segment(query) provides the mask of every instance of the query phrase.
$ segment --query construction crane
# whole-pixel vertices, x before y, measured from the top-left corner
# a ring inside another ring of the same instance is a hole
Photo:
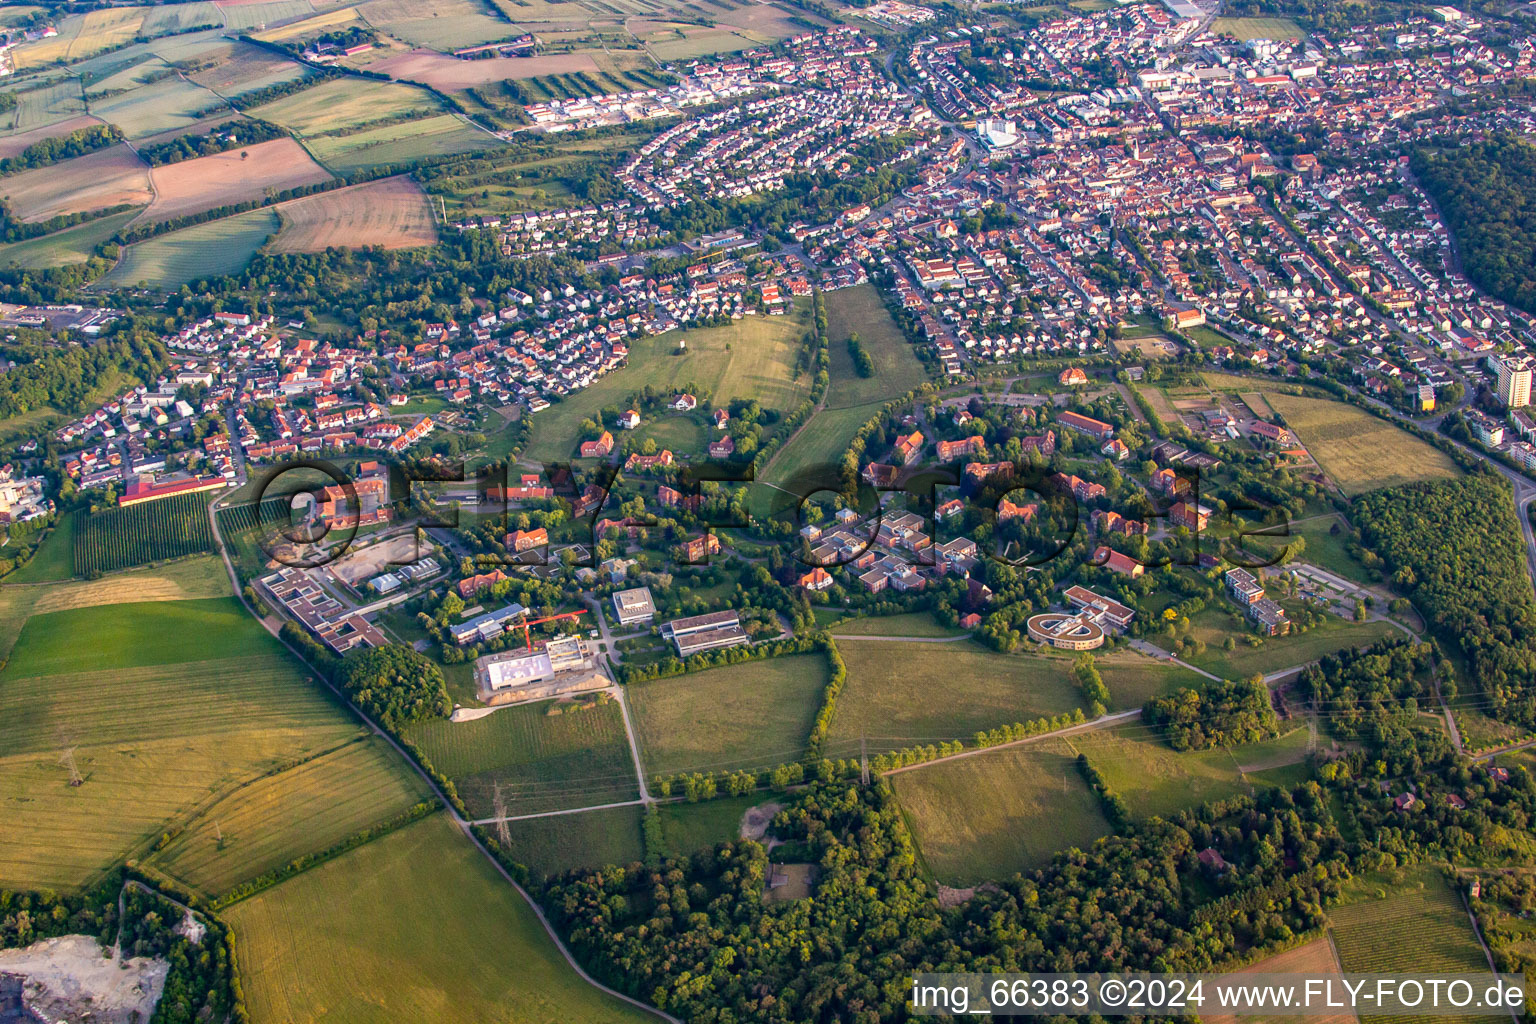
[[[532,652],[530,628],[532,625],[568,619],[575,619],[587,613],[584,611],[562,613],[531,620],[526,619],[526,614],[514,628],[523,628],[525,635],[525,646],[527,651]]]

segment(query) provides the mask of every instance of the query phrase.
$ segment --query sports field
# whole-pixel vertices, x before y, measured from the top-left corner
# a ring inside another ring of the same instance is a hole
[[[361,726],[231,599],[105,605],[33,615],[26,623],[0,679],[0,791],[7,794],[7,827],[0,831],[0,877],[22,887],[79,885],[115,861],[148,853],[148,844],[170,825],[235,786],[292,759],[333,746],[361,733]],[[84,782],[70,785],[70,761]]]
[[[1332,480],[1350,497],[1375,489],[1426,480],[1446,479],[1457,475],[1456,465],[1441,451],[1370,413],[1345,403],[1270,392],[1264,396]]]
[[[830,727],[827,754],[846,757],[866,738],[871,752],[960,739],[969,741],[977,731],[1072,711],[1082,703],[1078,692],[1069,677],[1066,659],[996,653],[967,640],[942,643],[917,643],[875,638],[839,641],[838,647],[849,671]]]
[[[500,141],[488,133],[473,127],[455,115],[444,113],[352,132],[305,139],[306,147],[326,166],[340,173],[366,167],[408,165],[430,157],[477,151],[503,145]]]
[[[526,459],[552,461],[572,456],[581,421],[649,386],[665,394],[691,382],[712,389],[714,405],[725,405],[734,398],[757,399],[763,407],[789,411],[809,392],[810,381],[803,373],[797,380],[793,375],[796,353],[808,327],[808,314],[804,312],[776,317],[753,316],[723,327],[701,329],[639,339],[631,344],[628,364],[532,417],[533,440],[524,453]],[[686,339],[687,351],[677,352],[678,338]]]
[[[740,768],[759,769],[798,759],[803,751],[822,699],[828,675],[826,657],[817,653],[755,661],[672,678],[648,681],[628,686],[644,766],[649,776]]]
[[[170,844],[150,857],[150,864],[207,894],[220,895],[244,881],[283,866],[302,855],[321,852],[355,834],[404,812],[417,802],[431,799],[430,789],[402,758],[376,737],[358,738],[309,760],[235,790],[201,812]]]
[[[624,866],[643,860],[645,855],[641,837],[641,809],[636,805],[594,811],[527,819],[508,823],[509,855],[537,876],[554,876],[570,870],[618,865]],[[494,838],[498,832],[493,824],[486,829]]]
[[[926,370],[888,312],[873,285],[866,284],[824,293],[828,322],[830,384],[826,404],[830,408],[843,408],[890,400],[928,380]],[[874,364],[874,373],[866,379],[857,375],[847,343],[850,334],[857,334],[864,349]]]
[[[323,1020],[367,1024],[431,1021],[435,1024],[484,1024],[489,1021],[535,1021],[568,1024],[654,1024],[655,1016],[607,997],[581,980],[562,958],[526,902],[442,815],[436,815],[360,848],[226,910],[238,944],[244,993],[253,1020],[305,1024]]]
[[[400,84],[370,81],[351,77],[343,77],[328,81],[247,111],[251,116],[278,124],[306,137],[328,132],[346,131],[368,123],[413,112],[437,112],[439,105],[431,95],[423,90]]]
[[[942,883],[965,886],[1008,877],[1047,864],[1054,854],[1071,847],[1084,848],[1113,831],[1064,742],[1054,739],[901,772],[890,779],[913,828],[927,866]]]
[[[499,781],[509,814],[522,814],[616,802],[638,797],[638,786],[617,702],[576,710],[569,707],[562,715],[548,715],[551,701],[507,708],[475,721],[455,723],[444,720],[417,723],[408,733],[437,769],[453,779],[472,816],[487,817],[493,813],[493,790]]]
[[[1292,39],[1305,40],[1307,33],[1291,18],[1256,17],[1214,18],[1209,31],[1216,35],[1230,35],[1239,40],[1265,39],[1278,40]]]
[[[142,283],[153,289],[172,290],[189,281],[235,273],[244,267],[266,239],[279,230],[278,215],[270,208],[261,208],[228,218],[196,225],[130,245],[123,250],[118,263],[98,284],[99,288],[135,287]]]
[[[316,164],[299,144],[288,138],[279,138],[244,148],[156,167],[150,171],[156,197],[144,215],[146,221],[164,220],[233,204],[260,199],[267,194],[328,180],[331,175]]]
[[[152,198],[147,169],[135,153],[124,144],[118,144],[48,166],[36,168],[0,179],[0,193],[16,216],[24,222],[43,221],[55,216],[95,211],[121,205],[144,205]]]

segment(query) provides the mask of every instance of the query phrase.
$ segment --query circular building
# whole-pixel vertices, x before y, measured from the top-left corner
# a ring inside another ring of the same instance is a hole
[[[1104,643],[1105,635],[1102,628],[1085,615],[1079,613],[1047,612],[1030,617],[1027,621],[1027,630],[1031,639],[1060,649],[1080,651],[1098,648]]]

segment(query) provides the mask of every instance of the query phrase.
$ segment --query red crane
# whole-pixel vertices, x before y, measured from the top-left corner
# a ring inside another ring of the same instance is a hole
[[[531,625],[567,619],[575,619],[586,613],[585,611],[567,612],[531,620],[526,619],[526,612],[517,627],[524,628],[526,650],[531,652],[531,634],[530,629]]]

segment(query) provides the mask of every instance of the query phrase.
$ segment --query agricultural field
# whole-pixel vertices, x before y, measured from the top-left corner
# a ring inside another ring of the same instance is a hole
[[[310,16],[315,12],[308,0],[269,0],[265,2],[245,2],[238,0],[235,2],[220,2],[218,6],[227,28],[233,30],[252,30],[267,26],[274,26]]]
[[[629,363],[532,418],[533,440],[524,453],[526,459],[552,461],[570,457],[577,443],[579,422],[649,386],[663,393],[691,383],[711,389],[715,405],[724,405],[734,398],[757,399],[764,408],[789,411],[809,392],[810,381],[803,373],[798,379],[793,375],[796,353],[808,326],[804,310],[795,315],[745,318],[725,327],[699,329],[636,340],[630,347]],[[686,352],[677,352],[678,339],[686,340]]]
[[[1225,749],[1175,752],[1143,726],[1129,725],[1072,736],[1070,744],[1075,751],[1085,754],[1093,766],[1105,777],[1111,790],[1123,798],[1137,817],[1165,816],[1203,803],[1249,794],[1253,788],[1244,781],[1234,756]]]
[[[400,176],[290,201],[276,208],[283,226],[271,245],[272,252],[321,252],[330,247],[379,247],[394,249],[431,245],[436,241],[435,223],[424,194],[411,178]]]
[[[306,148],[326,167],[343,174],[357,169],[389,165],[407,166],[427,158],[476,151],[502,145],[500,141],[488,133],[472,126],[457,116],[447,113],[345,133],[305,139]]]
[[[999,654],[967,640],[939,643],[918,643],[873,638],[839,641],[839,649],[849,675],[839,697],[828,736],[828,756],[848,757],[866,737],[871,752],[959,739],[970,740],[977,731],[1072,711],[1082,703],[1078,692],[1068,675],[1069,661],[1044,656]]]
[[[130,245],[122,251],[118,264],[96,284],[99,289],[145,286],[155,289],[172,290],[187,282],[235,273],[244,268],[266,239],[279,230],[278,216],[271,208],[261,208],[231,217],[178,230]]]
[[[350,77],[329,80],[247,111],[250,116],[279,124],[305,138],[326,133],[346,132],[377,121],[419,113],[438,113],[439,105],[435,98],[423,90],[402,84],[371,81]]]
[[[616,702],[582,708],[566,703],[562,714],[549,715],[553,702],[511,706],[474,721],[454,723],[443,719],[415,724],[408,733],[438,770],[452,779],[471,814],[486,818],[494,813],[493,790],[500,783],[508,812],[515,815],[623,801],[638,798],[638,786],[620,712]]]
[[[599,71],[598,65],[590,54],[564,54],[544,56],[505,58],[500,57],[465,61],[432,50],[415,49],[369,63],[369,70],[385,73],[397,79],[419,82],[447,92],[488,85],[505,80],[532,78],[543,75]],[[513,27],[502,24],[504,31]]]
[[[447,51],[515,37],[520,34],[516,27],[499,17],[490,5],[472,0],[369,0],[358,5],[358,11],[370,24],[390,35],[415,46]]]
[[[158,5],[152,6],[145,14],[141,29],[142,35],[150,37],[177,34],[203,27],[218,27],[223,25],[223,18],[217,5],[209,0],[198,2]]]
[[[245,148],[155,167],[150,172],[156,198],[143,216],[146,221],[166,220],[215,208],[260,199],[265,195],[329,180],[330,174],[313,162],[303,148],[290,138],[279,138]]]
[[[0,877],[22,887],[78,886],[114,862],[147,853],[149,844],[169,826],[231,789],[295,758],[332,747],[362,732],[360,727],[232,598],[106,605],[31,614],[0,677],[0,791],[5,797],[7,828],[0,831]],[[70,786],[71,760],[83,783]],[[113,699],[100,699],[105,687]]]
[[[7,657],[29,615],[129,602],[140,603],[226,597],[231,593],[230,583],[221,561],[211,556],[196,556],[156,567],[129,571],[90,581],[59,582],[46,586],[0,587],[0,657]]]
[[[646,49],[658,63],[683,61],[737,51],[757,45],[757,41],[740,32],[724,28],[703,27],[680,23],[659,29],[646,35],[643,40]]]
[[[100,9],[60,19],[56,36],[17,46],[14,58],[18,71],[51,63],[77,61],[96,53],[131,42],[138,33],[149,9],[145,7],[120,7]]]
[[[1450,478],[1458,474],[1456,466],[1444,453],[1384,420],[1354,406],[1340,402],[1269,392],[1264,396],[1332,480],[1350,497],[1372,490],[1406,483]]]
[[[1343,972],[1380,974],[1407,973],[1454,975],[1490,971],[1490,966],[1478,943],[1461,900],[1434,868],[1424,868],[1406,873],[1401,881],[1362,876],[1350,886],[1355,900],[1328,910]],[[1424,1020],[1411,1017],[1371,1017],[1372,1022]],[[1487,1022],[1502,1018],[1489,1017],[1467,1019]]]
[[[645,858],[640,826],[642,810],[636,805],[593,811],[531,818],[508,823],[508,852],[514,861],[524,865],[536,876],[554,876],[573,869],[632,864]],[[494,837],[496,826],[487,826]]]
[[[0,246],[0,266],[14,264],[31,269],[44,269],[85,262],[93,255],[96,247],[105,242],[141,213],[140,209],[133,210],[94,219],[52,234]]]
[[[0,179],[0,192],[14,214],[25,223],[43,221],[56,216],[90,212],[125,205],[142,206],[152,199],[147,168],[133,151],[122,143],[48,166],[36,168]]]
[[[90,576],[151,562],[180,557],[213,550],[213,539],[204,496],[187,494],[129,507],[104,510],[93,515],[84,515],[78,523],[74,554],[75,575]]]
[[[76,78],[67,78],[17,92],[17,109],[6,117],[12,118],[11,125],[16,131],[26,131],[82,117],[86,112],[80,81]]]
[[[242,19],[265,17],[266,29],[253,32],[253,38],[267,42],[299,44],[328,32],[344,30],[353,27],[367,27],[367,23],[360,17],[356,7],[346,7],[307,16],[302,8],[288,8],[299,11],[298,15],[286,15],[282,9],[249,13],[239,12]],[[233,10],[238,8],[226,8],[226,17]]]
[[[926,370],[888,312],[873,285],[865,284],[825,293],[828,322],[830,384],[826,404],[828,408],[844,408],[891,400],[928,380]],[[847,343],[850,334],[857,334],[864,349],[874,363],[874,374],[867,378],[857,376]]]
[[[18,155],[31,146],[47,139],[65,136],[76,130],[87,128],[101,123],[97,118],[87,115],[81,115],[70,119],[49,124],[12,134],[0,136],[0,159],[8,159]]]
[[[1084,849],[1113,830],[1075,763],[1075,757],[1064,741],[1053,740],[993,751],[891,775],[893,787],[912,827],[927,867],[939,881],[956,887],[1005,878],[1045,865],[1057,852],[1073,847]]]
[[[208,111],[223,106],[223,101],[209,90],[178,76],[172,76],[102,100],[91,100],[92,114],[120,128],[129,139],[138,139],[173,129],[189,127]]]
[[[526,901],[443,815],[436,815],[359,848],[229,908],[225,913],[240,947],[243,991],[253,1020],[299,1022],[329,1019],[356,1024],[395,1024],[400,1021],[432,1021],[436,1024],[480,1024],[493,1020],[580,1022],[584,1024],[654,1024],[654,1016],[616,1001],[586,984],[565,962]]]
[[[822,699],[828,674],[825,656],[815,653],[754,661],[671,678],[646,681],[627,687],[643,760],[648,776],[742,768],[761,769],[800,758]]]
[[[355,739],[292,767],[239,788],[203,811],[149,860],[153,866],[212,896],[226,893],[240,883],[284,866],[298,856],[321,852],[366,829],[407,811],[415,804],[432,798],[428,786],[383,740],[371,737]]]
[[[1337,977],[1343,973],[1329,937],[1325,935],[1276,955],[1264,958],[1231,974],[1237,976],[1275,974],[1303,974],[1315,977]],[[1310,1019],[1317,1024],[1355,1024],[1357,1018],[1347,1010],[1336,1014],[1313,1014]],[[1219,1014],[1201,1014],[1202,1024],[1248,1024],[1254,1018]]]
[[[192,80],[221,96],[236,97],[275,85],[299,79],[310,73],[304,66],[247,43],[237,42],[228,44],[226,48],[209,67],[191,75]]]

